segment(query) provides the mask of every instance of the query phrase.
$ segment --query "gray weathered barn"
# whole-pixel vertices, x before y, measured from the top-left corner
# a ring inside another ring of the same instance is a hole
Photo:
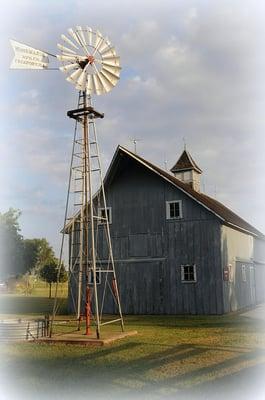
[[[113,249],[123,312],[127,314],[222,314],[252,306],[265,300],[264,290],[265,276],[265,238],[263,234],[218,201],[200,192],[200,176],[202,172],[185,149],[181,156],[169,173],[124,148],[119,146],[116,151],[105,178],[105,186]],[[98,231],[98,253],[102,259],[106,258],[106,249],[101,239],[104,223]],[[67,228],[70,240],[70,249],[74,247],[75,235],[71,234],[73,222]],[[113,312],[113,301],[109,298],[107,302],[107,312]],[[71,293],[76,293],[75,280],[71,280]]]

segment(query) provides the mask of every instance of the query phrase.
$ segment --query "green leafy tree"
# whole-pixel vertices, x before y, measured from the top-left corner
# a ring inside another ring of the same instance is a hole
[[[10,208],[6,213],[0,213],[0,261],[1,269],[0,274],[2,278],[7,278],[8,276],[22,274],[26,271],[24,260],[24,254],[23,237],[20,233],[20,229],[18,220],[21,214],[20,210]]]
[[[38,239],[34,238],[35,239],[24,239],[24,257],[25,263],[27,267],[27,271],[35,272],[37,275],[42,266],[56,260],[54,252],[52,248],[48,242],[45,238]]]
[[[20,232],[19,219],[21,215],[21,211],[13,208],[9,208],[8,212],[0,213],[0,279],[6,279],[11,276],[23,275],[26,273],[33,273],[37,274],[43,265],[53,262],[57,263],[57,261],[53,249],[45,238],[24,239]]]
[[[23,243],[24,247],[24,262],[27,272],[32,272],[36,266],[38,260],[39,254],[39,243],[40,239],[24,239]]]
[[[46,264],[45,264],[40,268],[39,273],[40,278],[49,284],[49,298],[51,298],[51,294],[52,284],[57,282],[58,272],[58,261],[54,260],[52,260],[52,261]],[[62,263],[60,270],[59,278],[59,282],[65,282],[67,279],[67,273],[63,264]]]

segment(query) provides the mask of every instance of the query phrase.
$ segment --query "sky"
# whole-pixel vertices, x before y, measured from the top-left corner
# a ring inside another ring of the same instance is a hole
[[[203,171],[202,191],[222,202],[260,230],[265,232],[264,196],[265,192],[265,159],[264,155],[265,57],[265,7],[261,1],[214,0],[208,1],[145,0],[61,1],[12,0],[1,4],[0,40],[2,52],[0,68],[1,109],[0,152],[1,156],[0,181],[1,188],[0,213],[12,207],[22,210],[20,221],[21,232],[25,238],[46,237],[58,253],[61,237],[59,232],[63,224],[70,156],[74,124],[66,115],[67,111],[76,107],[78,93],[60,71],[26,71],[8,69],[14,56],[8,39],[14,39],[40,49],[56,54],[61,34],[71,27],[88,25],[108,36],[121,58],[121,79],[111,93],[93,98],[95,108],[105,114],[105,118],[96,122],[105,172],[118,144],[133,150],[132,139],[138,139],[137,153],[160,167],[170,169],[182,153],[185,141],[188,150]]]

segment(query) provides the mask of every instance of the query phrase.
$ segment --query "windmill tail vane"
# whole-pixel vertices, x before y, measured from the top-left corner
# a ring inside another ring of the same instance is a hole
[[[15,54],[10,67],[12,69],[39,69],[39,70],[48,68],[49,62],[48,53],[34,48],[11,39],[10,42]]]

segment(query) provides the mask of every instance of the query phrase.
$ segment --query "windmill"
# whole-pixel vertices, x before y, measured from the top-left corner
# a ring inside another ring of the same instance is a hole
[[[93,107],[91,98],[93,94],[100,95],[108,92],[117,84],[120,74],[120,59],[108,38],[103,36],[98,30],[94,31],[89,27],[78,27],[68,29],[67,35],[61,34],[61,43],[57,44],[60,54],[56,55],[40,50],[35,49],[27,45],[11,40],[11,44],[14,50],[15,56],[11,64],[11,69],[59,69],[49,67],[49,56],[56,57],[57,61],[61,64],[59,68],[66,76],[66,80],[74,85],[79,92],[78,99],[78,107],[67,112],[68,116],[75,120],[75,125],[68,186],[58,272],[59,277],[62,259],[65,236],[66,232],[71,232],[69,251],[69,271],[71,283],[75,289],[71,294],[77,320],[84,316],[86,321],[86,335],[91,335],[91,318],[96,326],[96,336],[100,338],[101,326],[119,321],[123,332],[124,325],[113,255],[110,231],[110,210],[107,206],[95,120],[99,118],[104,118],[104,114],[97,111]],[[104,322],[103,315],[107,292],[116,306],[118,317]],[[53,323],[58,307],[58,282],[57,283],[50,332],[51,337]],[[108,251],[103,261],[100,257],[98,247],[103,240]],[[71,193],[79,198],[73,203],[74,213],[69,216],[69,206]],[[73,236],[77,240],[78,246],[74,246]],[[86,312],[81,313],[84,307]]]

